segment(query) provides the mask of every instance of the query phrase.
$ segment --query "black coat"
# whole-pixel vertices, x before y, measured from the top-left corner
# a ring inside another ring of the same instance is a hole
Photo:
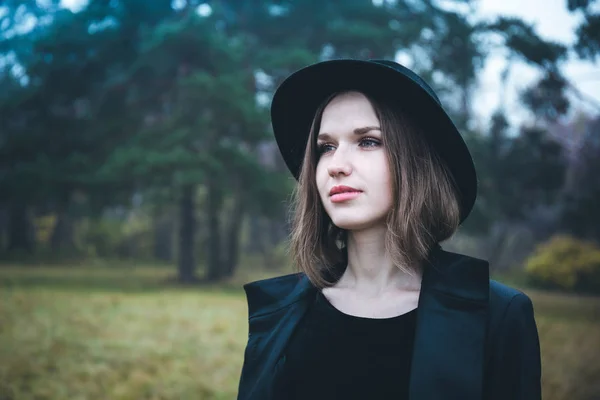
[[[482,400],[541,400],[541,367],[538,335],[531,300],[521,292],[489,279],[489,267],[486,261],[440,250],[432,252],[432,264],[424,270],[417,312],[417,322],[411,368],[409,400]],[[249,334],[239,386],[238,400],[273,400],[272,388],[278,372],[285,364],[285,347],[317,291],[304,274],[291,274],[244,285],[249,307]]]

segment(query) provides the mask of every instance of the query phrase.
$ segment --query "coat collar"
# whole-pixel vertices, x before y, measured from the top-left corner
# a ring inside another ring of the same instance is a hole
[[[465,400],[480,400],[483,395],[484,352],[489,291],[489,270],[487,261],[436,249],[432,253],[424,270],[417,312],[417,320],[410,381],[410,400],[460,399]],[[251,283],[244,286],[248,300],[250,320],[250,336],[257,335],[261,338],[254,349],[253,364],[260,365],[260,370],[252,371],[256,375],[246,376],[248,386],[240,387],[240,399],[270,398],[270,389],[277,371],[285,362],[284,350],[292,334],[317,290],[303,273]],[[260,329],[253,328],[253,321],[260,321]]]

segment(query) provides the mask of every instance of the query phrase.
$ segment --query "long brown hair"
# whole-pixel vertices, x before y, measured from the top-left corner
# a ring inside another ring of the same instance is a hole
[[[418,126],[389,102],[372,95],[363,93],[371,103],[380,122],[383,146],[386,152],[392,180],[393,206],[387,217],[387,229],[385,246],[394,264],[402,270],[411,273],[420,269],[432,248],[453,235],[460,223],[458,192],[447,167],[424,137]],[[316,141],[324,110],[331,100],[341,93],[336,93],[327,98],[317,110],[310,131],[298,184],[293,194],[292,211],[292,228],[290,240],[291,255],[298,271],[304,272],[316,288],[322,288],[333,285],[341,275],[347,261],[346,231],[335,226],[327,214],[321,202],[316,183],[316,168],[318,161],[318,152]]]

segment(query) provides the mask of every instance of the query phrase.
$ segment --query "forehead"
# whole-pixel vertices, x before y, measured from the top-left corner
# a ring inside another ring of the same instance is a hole
[[[349,132],[358,127],[371,126],[379,126],[379,120],[371,103],[365,95],[359,92],[352,91],[342,93],[333,98],[325,108],[321,119],[321,123],[319,131],[328,133],[339,132]]]

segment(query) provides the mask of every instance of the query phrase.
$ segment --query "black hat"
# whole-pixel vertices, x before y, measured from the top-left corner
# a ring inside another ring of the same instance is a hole
[[[340,91],[353,90],[379,95],[393,102],[420,127],[438,154],[447,164],[460,194],[461,223],[467,217],[473,207],[477,193],[477,179],[472,157],[461,135],[444,109],[434,91],[423,79],[407,68],[393,61],[341,59],[321,62],[308,66],[292,74],[279,86],[274,95],[271,107],[271,119],[275,137],[281,153],[288,167],[296,179],[298,179],[312,122],[319,106],[332,94]]]

